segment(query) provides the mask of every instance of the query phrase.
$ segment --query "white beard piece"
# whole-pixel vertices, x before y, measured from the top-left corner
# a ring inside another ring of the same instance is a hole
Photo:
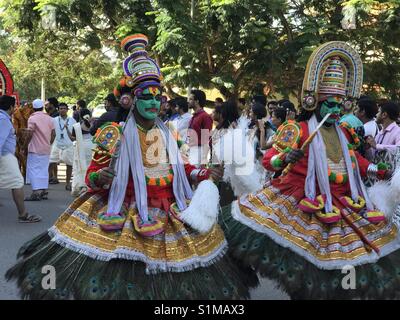
[[[400,204],[400,168],[398,168],[393,175],[390,181],[379,181],[372,186],[373,187],[368,188],[368,194],[374,206],[384,213],[388,221],[392,221],[396,209]]]
[[[257,192],[263,188],[263,178],[265,175],[265,169],[257,165],[255,155],[255,151],[251,142],[246,136],[248,129],[249,119],[241,117],[238,122],[237,128],[233,129],[229,129],[227,133],[221,137],[214,147],[216,156],[221,163],[224,163],[225,172],[224,173],[223,181],[230,183],[234,192],[235,196],[243,196],[241,195]]]
[[[216,223],[219,211],[219,204],[220,198],[218,189],[216,185],[210,180],[203,180],[198,186],[194,194],[190,204],[188,208],[183,211],[179,216],[180,219],[197,231],[201,233],[205,233],[209,232]]]

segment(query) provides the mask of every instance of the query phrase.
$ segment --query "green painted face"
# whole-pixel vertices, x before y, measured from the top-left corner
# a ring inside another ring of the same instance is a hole
[[[144,89],[142,93],[137,96],[137,101],[136,106],[139,113],[142,117],[148,120],[154,120],[157,116],[160,110],[161,102],[161,92],[159,88],[155,87],[149,87]]]
[[[329,124],[332,124],[336,122],[340,117],[341,105],[342,101],[341,98],[333,97],[329,97],[327,100],[322,103],[320,110],[320,115],[323,119],[328,113],[331,113],[331,116],[325,121]]]

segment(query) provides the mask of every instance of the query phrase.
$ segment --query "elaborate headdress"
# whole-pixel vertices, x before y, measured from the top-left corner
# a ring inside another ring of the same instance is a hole
[[[148,43],[148,38],[142,34],[137,34],[126,37],[121,43],[122,49],[131,54],[123,61],[123,68],[125,76],[122,78],[117,86],[114,90],[114,96],[119,97],[125,92],[130,92],[134,94],[138,90],[142,89],[150,85],[161,87],[162,75],[157,62],[148,57],[148,53],[145,49]]]
[[[363,68],[361,59],[357,51],[344,42],[338,41],[332,41],[319,46],[312,54],[309,59],[306,69],[302,90],[302,105],[305,110],[312,111],[316,108],[319,101],[325,100],[330,96],[341,96],[346,100],[345,104],[352,103],[353,100],[359,98],[361,93],[363,78]]]
[[[357,51],[344,42],[335,41],[326,43],[318,47],[312,54],[308,62],[302,88],[303,108],[308,111],[315,110],[319,102],[325,100],[329,97],[339,97],[344,99],[344,106],[348,109],[354,99],[358,99],[361,93],[363,77],[363,68],[361,59]],[[327,223],[333,223],[341,220],[341,212],[334,204],[331,191],[328,159],[325,150],[326,146],[321,133],[317,129],[319,125],[315,113],[307,122],[309,132],[318,131],[309,146],[307,174],[305,182],[305,197],[298,207],[305,212],[314,212],[318,215],[318,210],[310,209],[310,204],[317,199],[316,203],[320,203],[320,207],[325,209],[325,213],[319,215],[320,219]],[[363,203],[362,207],[366,206],[366,215],[382,218],[381,214],[375,211],[373,204],[369,198],[357,164],[353,165],[352,161],[353,147],[349,150],[349,142],[338,122],[333,125],[339,139],[347,174],[346,180],[350,187],[351,197],[348,203],[343,196],[340,201],[347,206],[351,203]]]
[[[144,236],[152,236],[164,231],[164,223],[154,216],[149,215],[146,179],[136,120],[131,110],[123,127],[122,137],[119,137],[120,145],[120,150],[115,162],[116,175],[113,180],[109,194],[107,211],[99,215],[98,222],[103,230],[109,231],[122,229],[127,217],[122,211],[129,178],[129,170],[134,183],[135,201],[131,203],[127,214],[132,216],[135,230]],[[148,42],[147,37],[141,33],[125,38],[122,42],[122,48],[132,54],[124,61],[123,66],[125,76],[120,82],[114,93],[117,98],[128,92],[138,96],[140,91],[150,86],[161,87],[161,73],[156,62],[148,57],[145,48]],[[172,188],[177,207],[182,212],[188,208],[187,201],[192,199],[193,193],[186,174],[183,160],[171,132],[161,119],[155,118],[155,125],[159,129],[166,147],[173,173]],[[100,142],[103,146],[108,143],[107,139],[117,145],[116,135],[105,132],[99,132]],[[115,129],[111,126],[112,132],[118,133]],[[201,214],[201,210],[196,210]]]

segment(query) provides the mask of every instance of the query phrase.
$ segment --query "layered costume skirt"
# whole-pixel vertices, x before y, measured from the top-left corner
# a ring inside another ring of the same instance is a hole
[[[149,198],[149,215],[164,222],[164,232],[151,237],[144,237],[137,233],[130,218],[128,202],[124,204],[122,212],[128,217],[121,231],[115,232],[104,232],[97,222],[98,215],[107,210],[107,193],[87,193],[77,198],[59,218],[51,229],[25,244],[19,251],[19,261],[6,274],[7,280],[16,279],[22,298],[37,299],[241,299],[249,297],[249,288],[258,285],[258,278],[247,269],[238,267],[225,254],[227,250],[227,243],[221,228],[216,224],[209,233],[201,234],[186,226],[171,213],[175,210],[173,198],[157,197]],[[56,290],[46,290],[42,288],[42,268],[47,265],[55,267],[56,281]]]
[[[356,213],[343,206],[338,199],[342,196],[350,194],[348,185],[332,185],[333,204],[341,210],[345,218],[333,224],[322,223],[314,214],[305,213],[296,207],[304,197],[304,186],[298,183],[284,183],[280,179],[276,179],[258,193],[243,196],[230,207],[224,207],[220,223],[224,230],[228,241],[230,254],[244,267],[250,267],[263,276],[276,280],[282,289],[293,298],[301,299],[354,298],[398,298],[400,290],[400,251],[400,240],[397,226],[391,222],[371,223],[363,217],[363,212]],[[345,277],[353,267],[355,271],[355,288],[346,290]],[[360,231],[369,244],[359,236]]]

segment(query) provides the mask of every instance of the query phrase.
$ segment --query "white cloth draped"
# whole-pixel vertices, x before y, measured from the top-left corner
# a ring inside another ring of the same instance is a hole
[[[326,212],[332,212],[332,197],[329,184],[328,165],[325,144],[322,135],[319,131],[309,146],[308,170],[305,185],[305,193],[307,198],[314,199],[317,197],[316,190],[316,184],[317,182],[321,193],[326,195],[327,198],[325,206]],[[341,147],[346,165],[350,186],[352,199],[357,202],[359,194],[366,199],[366,205],[367,209],[372,210],[373,206],[369,198],[361,178],[358,163],[353,171],[350,155],[348,148],[348,141],[341,128],[336,123],[335,128],[340,140]],[[315,114],[308,122],[310,134],[317,128],[318,124]]]
[[[75,123],[73,127],[75,132],[76,140],[74,143],[74,154],[73,167],[72,190],[72,195],[79,195],[82,189],[86,189],[85,177],[87,169],[90,164],[92,157],[92,150],[95,146],[92,141],[92,135],[88,134],[83,135],[80,123]]]
[[[28,153],[27,162],[27,183],[30,183],[32,186],[32,190],[37,190],[48,189],[49,177],[49,171],[48,173],[50,156],[48,155],[41,155],[33,153]]]

